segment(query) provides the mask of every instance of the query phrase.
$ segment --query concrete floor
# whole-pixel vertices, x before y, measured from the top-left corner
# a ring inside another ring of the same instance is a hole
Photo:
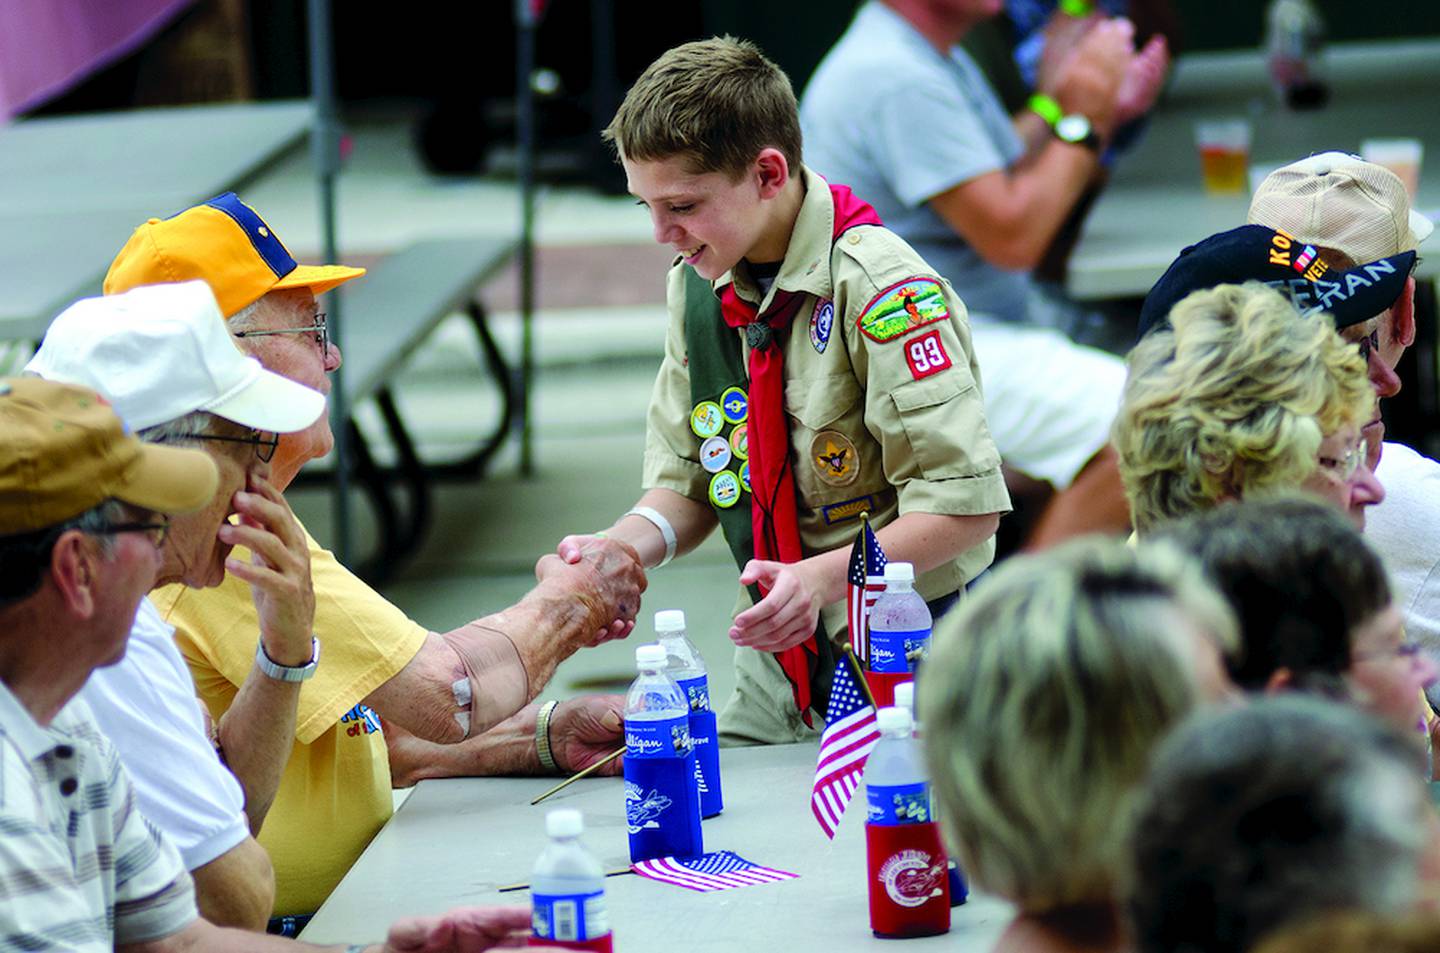
[[[482,481],[438,488],[432,529],[422,550],[382,592],[423,625],[442,631],[513,603],[533,584],[533,563],[567,533],[604,528],[638,497],[645,408],[664,335],[663,280],[669,254],[651,241],[648,216],[627,198],[606,197],[580,189],[545,189],[538,205],[539,310],[536,321],[537,374],[533,403],[535,476],[520,478],[515,441],[508,443]],[[518,228],[518,195],[511,182],[481,178],[460,181],[429,176],[418,167],[404,125],[389,122],[353,125],[354,151],[340,179],[338,205],[342,258],[368,260],[420,238],[441,235],[513,234]],[[652,638],[651,613],[660,608],[682,608],[710,669],[714,701],[721,706],[734,687],[727,624],[736,592],[734,563],[717,537],[682,561],[652,575],[636,632],[628,640],[581,652],[562,665],[543,697],[565,698],[584,691],[622,691],[633,675],[633,647]],[[396,387],[399,404],[428,459],[458,457],[496,418],[498,406],[467,325],[457,317],[445,323],[417,353]],[[283,163],[241,194],[269,221],[299,260],[318,261],[317,204],[305,153]],[[512,358],[519,350],[516,277],[507,273],[482,290],[500,346]],[[326,491],[311,487],[289,493],[302,520],[323,543],[331,539],[331,504]],[[353,510],[360,549],[365,552],[374,536],[371,517],[358,497]],[[373,408],[361,406],[357,414],[382,459],[388,455]]]

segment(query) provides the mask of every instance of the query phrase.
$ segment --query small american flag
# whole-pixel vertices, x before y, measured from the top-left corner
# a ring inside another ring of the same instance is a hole
[[[682,859],[671,857],[643,861],[632,865],[632,869],[642,876],[694,890],[704,892],[796,879],[796,874],[755,864],[729,851],[706,853],[698,858]]]
[[[853,544],[848,573],[847,597],[848,627],[851,642],[858,657],[869,664],[868,639],[868,612],[885,586],[883,574],[887,560],[866,518]]]
[[[821,736],[819,756],[812,791],[812,812],[828,838],[833,839],[842,816],[860,782],[866,759],[880,737],[874,708],[856,683],[851,661],[853,656],[847,653],[837,662],[826,715],[827,724]]]

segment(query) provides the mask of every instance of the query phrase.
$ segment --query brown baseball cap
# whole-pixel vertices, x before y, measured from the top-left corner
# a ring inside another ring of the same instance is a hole
[[[133,435],[101,396],[88,389],[30,377],[0,378],[0,536],[43,530],[75,517],[112,498],[166,515],[194,510],[210,501],[218,488],[219,472],[205,452],[146,444]]]
[[[151,219],[137,228],[113,261],[103,283],[103,293],[110,296],[139,286],[201,279],[209,285],[226,319],[271,291],[305,288],[317,296],[343,283],[364,275],[366,269],[337,265],[299,265],[266,222],[233,193],[225,193],[166,219]]]
[[[1388,169],[1343,152],[1326,152],[1287,165],[1272,172],[1254,192],[1247,222],[1283,230],[1300,242],[1336,249],[1359,265],[1413,250],[1433,232],[1433,222],[1413,209],[1402,181]]]

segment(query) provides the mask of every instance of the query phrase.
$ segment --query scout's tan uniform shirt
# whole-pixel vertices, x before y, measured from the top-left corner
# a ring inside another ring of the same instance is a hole
[[[739,296],[765,309],[778,288],[805,296],[788,331],[779,332],[776,343],[784,349],[785,393],[802,546],[806,557],[852,544],[862,510],[867,510],[878,529],[908,511],[950,515],[983,515],[1010,510],[997,451],[985,423],[978,367],[972,352],[964,304],[906,243],[882,226],[855,226],[832,243],[834,212],[830,191],[821,176],[804,169],[805,194],[784,261],[768,294],[763,297],[743,264],[714,283],[717,291],[733,280]],[[684,328],[685,266],[677,262],[668,276],[667,299],[670,315],[665,355],[649,406],[643,480],[645,488],[666,488],[708,505],[712,476],[700,463],[701,438],[691,428],[692,407]],[[991,563],[995,549],[992,538],[919,577],[915,588],[928,599],[956,591]],[[822,608],[826,630],[835,638],[846,629],[844,601]],[[768,653],[761,653],[783,685],[783,702],[794,707],[778,665]],[[734,428],[727,422],[721,434],[730,438]],[[735,505],[750,507],[747,492]],[[742,462],[737,456],[728,467],[735,472]],[[742,588],[741,605],[750,602]]]

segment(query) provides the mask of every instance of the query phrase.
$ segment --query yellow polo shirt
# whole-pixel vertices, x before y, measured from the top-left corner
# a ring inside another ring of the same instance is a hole
[[[428,632],[345,568],[307,533],[316,601],[315,629],[322,647],[316,675],[302,686],[297,715],[296,739],[276,797],[258,839],[270,855],[276,873],[276,915],[314,913],[393,812],[388,755],[378,716],[360,701],[403,668],[418,651]],[[214,719],[222,717],[252,669],[258,637],[258,617],[248,584],[228,575],[220,587],[202,590],[173,585],[154,591],[150,597],[175,632],[176,641],[190,668],[200,697]],[[236,546],[233,556],[248,560],[249,552]]]

